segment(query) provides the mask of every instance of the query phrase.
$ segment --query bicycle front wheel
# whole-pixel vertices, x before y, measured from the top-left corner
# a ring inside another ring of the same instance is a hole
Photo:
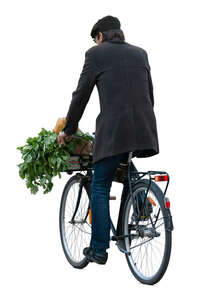
[[[80,186],[81,179],[83,176],[76,175],[71,177],[65,186],[62,196],[61,201],[59,218],[60,234],[63,249],[66,257],[70,264],[74,267],[80,269],[85,267],[89,263],[88,259],[84,256],[83,251],[84,248],[89,246],[91,237],[91,225],[89,222],[89,203],[90,191],[89,187],[90,185],[88,182],[84,183]]]
[[[171,252],[172,238],[171,230],[169,230],[169,224],[170,210],[165,208],[163,197],[163,193],[159,186],[152,182],[149,189],[146,202],[144,196],[147,191],[149,180],[144,179],[137,183],[133,188],[133,198],[136,204],[137,220],[135,220],[133,209],[133,202],[130,194],[127,196],[122,220],[123,228],[123,234],[126,235],[132,234],[125,238],[125,247],[129,254],[125,254],[130,269],[137,280],[144,284],[152,285],[158,282],[163,276],[167,268],[169,261]]]

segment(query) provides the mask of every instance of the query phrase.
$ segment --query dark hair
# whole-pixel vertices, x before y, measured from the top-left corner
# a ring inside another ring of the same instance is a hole
[[[108,40],[106,41],[111,40],[115,37],[118,37],[120,40],[125,41],[125,37],[123,31],[120,29],[112,29],[110,30],[104,31],[102,32],[103,36],[103,38],[102,42]],[[99,37],[99,33],[98,32],[97,37]]]

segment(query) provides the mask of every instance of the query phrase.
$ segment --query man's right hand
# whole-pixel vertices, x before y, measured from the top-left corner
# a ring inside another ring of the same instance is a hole
[[[58,141],[59,147],[60,147],[63,145],[61,144],[66,145],[64,141],[64,137],[66,140],[66,141],[70,141],[72,139],[72,135],[68,135],[64,132],[63,131],[59,133],[57,139],[57,143]]]

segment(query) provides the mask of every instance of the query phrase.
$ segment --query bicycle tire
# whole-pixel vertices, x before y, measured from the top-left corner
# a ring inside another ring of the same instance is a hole
[[[160,266],[158,270],[153,277],[149,277],[142,276],[140,272],[136,268],[136,264],[134,263],[135,266],[133,268],[133,263],[132,254],[125,254],[128,265],[132,273],[138,281],[144,284],[151,285],[156,284],[163,276],[168,266],[170,258],[172,245],[172,232],[168,228],[168,218],[170,214],[170,209],[166,210],[163,198],[163,193],[159,186],[155,183],[151,181],[150,190],[156,197],[159,203],[162,214],[164,217],[165,239],[165,246],[163,258]],[[132,200],[129,192],[125,201],[125,203],[122,218],[122,232],[124,235],[130,233],[127,230],[127,219],[128,209],[132,204]],[[147,189],[149,184],[149,180],[143,179],[133,185],[133,194],[137,192],[140,188]],[[130,243],[130,239],[125,237],[124,243],[126,251],[128,248],[128,243]]]
[[[75,183],[79,183],[80,179],[80,176],[76,175],[74,175],[69,179],[64,188],[61,199],[59,216],[59,220],[60,236],[62,246],[65,256],[68,261],[74,268],[81,269],[87,266],[89,262],[89,260],[84,256],[82,251],[81,253],[83,257],[81,260],[77,261],[73,259],[68,249],[68,245],[67,240],[65,235],[64,224],[65,205],[68,198],[68,194],[70,189]],[[90,198],[90,189],[89,191],[88,183],[84,183],[83,186],[87,194],[88,198],[89,200]],[[88,242],[84,247],[85,247],[89,246]],[[82,173],[81,176],[83,176]],[[91,224],[90,227],[91,229]]]

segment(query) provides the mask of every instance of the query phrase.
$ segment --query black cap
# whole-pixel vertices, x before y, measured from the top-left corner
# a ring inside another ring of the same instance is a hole
[[[97,33],[105,31],[112,29],[120,29],[121,24],[120,23],[119,19],[115,17],[108,15],[103,18],[98,20],[97,22],[93,27],[90,34],[93,39],[97,34]]]

